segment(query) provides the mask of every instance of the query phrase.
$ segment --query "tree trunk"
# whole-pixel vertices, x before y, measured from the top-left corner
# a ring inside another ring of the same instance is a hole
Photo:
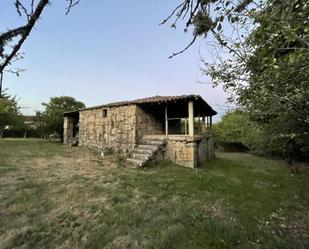
[[[3,135],[4,127],[0,127],[0,139],[4,138],[3,137]]]

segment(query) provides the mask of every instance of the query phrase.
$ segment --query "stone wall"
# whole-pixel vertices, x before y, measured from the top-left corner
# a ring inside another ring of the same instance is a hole
[[[206,163],[206,161],[211,159],[214,155],[212,138],[209,134],[208,136],[197,136],[193,137],[187,136],[169,136],[166,147],[165,155],[165,159],[170,160],[178,164],[189,167],[194,168],[202,165]]]
[[[192,168],[198,167],[206,163],[206,161],[211,159],[214,157],[213,140],[212,136],[209,134],[202,136],[194,136],[194,137],[186,135],[171,135],[167,137],[165,136],[153,136],[149,135],[143,137],[143,139],[158,140],[166,140],[166,146],[164,150],[164,159],[169,160],[180,165]]]
[[[136,107],[136,142],[139,143],[145,134],[146,135],[157,135],[164,134],[164,129],[162,121],[156,118],[141,107],[137,106]]]
[[[182,165],[189,167],[193,167],[192,168],[197,166],[195,162],[196,158],[196,142],[190,139],[184,137],[182,138],[179,137],[178,139],[169,139],[166,145],[165,158],[166,159],[176,163]]]
[[[141,107],[134,105],[129,105],[127,106],[122,106],[106,108],[102,108],[80,111],[79,128],[79,144],[92,148],[99,152],[106,150],[111,148],[115,150],[126,150],[131,151],[134,147],[142,139],[143,135],[152,134],[163,134],[163,130],[162,123]],[[103,110],[107,108],[107,116],[103,118]]]
[[[80,111],[79,118],[79,144],[92,148],[99,152],[106,152],[112,150],[117,151],[122,150],[130,153],[139,142],[146,137],[152,137],[156,139],[161,139],[166,140],[166,147],[164,151],[164,159],[170,160],[178,164],[193,168],[202,165],[208,160],[212,158],[214,154],[212,138],[210,134],[203,136],[173,135],[167,137],[164,135],[164,124],[160,120],[156,118],[143,108],[135,105],[122,106],[106,108],[102,108]]]
[[[74,124],[72,119],[68,117],[64,117],[63,130],[64,128],[63,136],[63,140],[64,144],[68,144],[72,141],[73,137],[73,134]]]
[[[127,106],[123,106],[106,108],[93,109],[80,111],[79,130],[79,144],[92,148],[99,152],[105,151],[111,149],[116,150],[131,151],[134,147],[136,143],[136,132],[135,128],[136,120],[136,105],[129,105]],[[107,110],[105,118],[103,112],[104,109]]]

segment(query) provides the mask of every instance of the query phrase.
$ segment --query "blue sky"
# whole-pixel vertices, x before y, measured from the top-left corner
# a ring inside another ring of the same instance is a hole
[[[199,94],[221,114],[226,110],[222,107],[226,100],[226,95],[221,88],[213,89],[209,84],[200,84],[197,80],[205,80],[199,70],[200,50],[207,51],[206,41],[201,39],[185,53],[171,59],[167,59],[170,54],[182,49],[192,38],[190,33],[184,34],[180,25],[177,30],[171,29],[169,25],[159,26],[159,24],[180,1],[148,0],[121,1],[83,0],[75,7],[69,15],[65,15],[66,2],[62,0],[53,0],[51,6],[47,7],[31,35],[22,48],[25,58],[12,66],[27,69],[18,77],[6,73],[4,87],[9,89],[9,93],[18,95],[23,113],[32,115],[37,110],[42,110],[41,103],[48,101],[51,96],[72,96],[89,106],[122,100],[126,100],[157,95],[168,95]],[[1,18],[0,31],[15,27],[24,20],[17,16],[11,0],[2,0],[0,4],[0,14]],[[203,52],[204,56],[209,59],[207,53]]]

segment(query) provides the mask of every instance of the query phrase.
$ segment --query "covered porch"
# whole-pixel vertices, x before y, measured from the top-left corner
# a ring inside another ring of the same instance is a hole
[[[212,116],[217,113],[199,96],[194,95],[188,97],[173,99],[166,98],[162,101],[147,103],[142,103],[137,106],[143,110],[144,119],[140,119],[141,123],[145,123],[148,129],[138,129],[140,133],[140,138],[137,142],[139,148],[133,153],[136,158],[142,157],[138,153],[143,150],[138,149],[143,148],[150,144],[164,144],[158,152],[158,160],[169,160],[181,165],[193,168],[203,165],[206,161],[211,159],[214,156],[213,141],[211,133],[212,121]]]
[[[212,116],[217,114],[200,96],[193,95],[189,98],[167,99],[163,99],[166,101],[162,101],[138,104],[138,107],[142,109],[144,114],[151,117],[151,122],[145,122],[149,126],[154,126],[154,129],[146,129],[141,131],[142,135],[157,135],[161,138],[163,134],[166,138],[173,136],[188,136],[192,137],[197,136],[201,136],[211,132],[212,122]]]

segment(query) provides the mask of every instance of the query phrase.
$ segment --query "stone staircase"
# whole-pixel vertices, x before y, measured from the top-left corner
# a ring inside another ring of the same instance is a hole
[[[161,151],[166,143],[165,141],[159,140],[148,139],[144,139],[141,143],[137,145],[137,146],[133,151],[132,157],[131,158],[127,158],[127,162],[128,162],[136,166],[142,167],[145,166],[151,161],[155,159],[161,155],[157,155],[162,152]]]

